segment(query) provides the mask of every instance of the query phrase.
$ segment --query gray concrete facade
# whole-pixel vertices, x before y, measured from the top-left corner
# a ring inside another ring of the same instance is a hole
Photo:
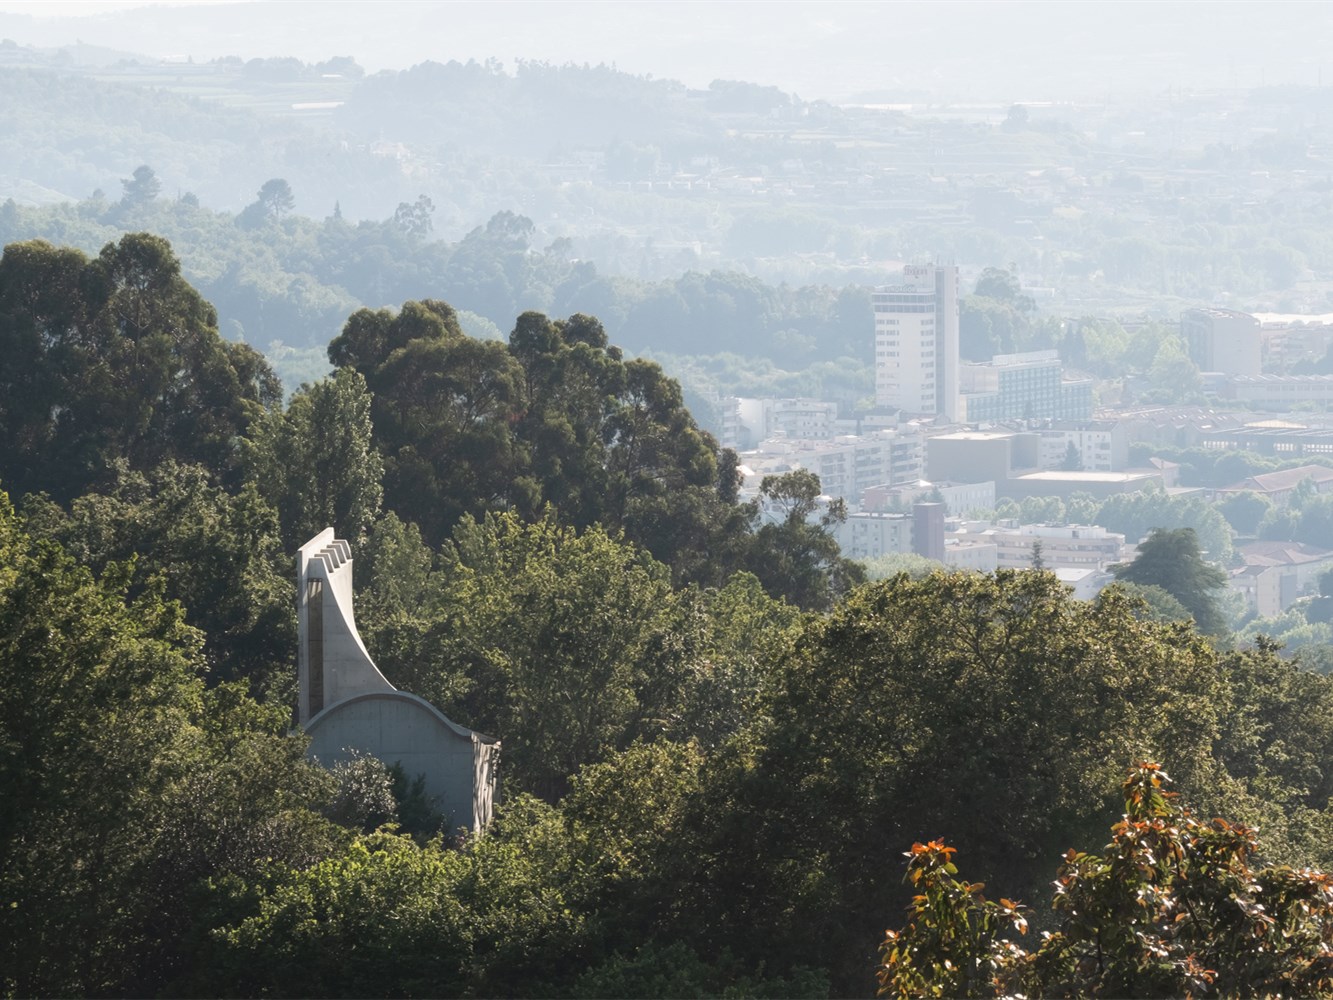
[[[299,647],[298,674],[299,685],[298,720],[312,740],[307,754],[327,767],[351,757],[354,750],[369,754],[390,765],[400,764],[410,780],[421,774],[433,806],[448,817],[450,827],[481,831],[491,818],[498,783],[499,741],[458,725],[425,700],[395,688],[378,670],[358,633],[354,619],[351,547],[329,527],[301,547],[297,556]]]

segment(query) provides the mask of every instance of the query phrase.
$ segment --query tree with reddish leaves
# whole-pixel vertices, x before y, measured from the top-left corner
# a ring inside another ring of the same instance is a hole
[[[881,996],[1085,996],[1104,997],[1325,996],[1333,994],[1333,877],[1315,870],[1256,865],[1259,847],[1255,829],[1219,818],[1199,820],[1167,790],[1170,779],[1157,763],[1136,764],[1124,783],[1125,811],[1101,855],[1068,850],[1058,871],[1054,909],[1061,917],[1057,931],[1044,933],[1034,951],[1025,950],[1013,938],[1027,932],[1026,910],[1008,900],[987,901],[980,885],[958,880],[951,850],[940,841],[915,845],[908,854],[908,880],[916,890],[904,929],[886,932],[878,975]]]

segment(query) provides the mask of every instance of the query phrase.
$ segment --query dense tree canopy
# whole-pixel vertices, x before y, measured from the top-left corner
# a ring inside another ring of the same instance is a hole
[[[673,568],[679,580],[721,580],[732,567],[726,561],[748,531],[748,516],[734,504],[734,484],[722,481],[719,468],[729,468],[712,437],[701,432],[684,406],[679,386],[651,362],[624,359],[595,319],[580,314],[558,322],[533,312],[520,315],[508,345],[466,337],[450,305],[431,300],[407,303],[399,312],[362,310],[353,315],[328,350],[332,363],[361,372],[371,393],[375,443],[385,458],[385,505],[420,526],[427,543],[440,544],[464,512],[475,516],[512,507],[533,517],[549,502],[576,527],[598,524],[619,531]]]
[[[237,441],[264,407],[277,402],[279,386],[263,358],[245,345],[222,341],[217,332],[215,311],[181,278],[179,265],[165,239],[138,233],[106,246],[95,259],[38,241],[7,246],[0,262],[0,481],[18,494],[41,488],[66,501],[103,479],[114,458],[143,471],[167,459],[200,463],[219,474],[235,469]]]
[[[772,511],[772,518],[758,526],[748,565],[771,592],[784,597],[800,607],[827,610],[853,587],[866,579],[862,565],[842,558],[830,530],[847,518],[844,501],[824,499],[826,506],[820,507],[821,492],[819,477],[806,470],[797,470],[778,476],[766,476],[761,483],[759,509]]]
[[[67,514],[51,502],[30,497],[24,508],[33,524],[60,542],[85,565],[100,573],[114,563],[135,560],[141,574],[162,586],[165,597],[182,603],[188,620],[205,638],[203,653],[212,680],[245,680],[260,690],[275,685],[279,698],[291,690],[290,662],[295,653],[294,587],[290,575],[290,549],[280,538],[274,508],[251,486],[231,494],[213,482],[206,469],[167,461],[145,473],[134,472],[122,462],[115,463],[105,492],[90,492],[73,501]]]
[[[1224,701],[1224,677],[1212,650],[1184,624],[1164,627],[1138,621],[1135,606],[1113,590],[1093,604],[1072,601],[1051,574],[1003,571],[995,575],[939,574],[915,580],[903,576],[856,591],[823,620],[804,630],[795,653],[787,658],[749,758],[719,768],[711,807],[728,818],[708,827],[721,838],[696,848],[708,872],[699,909],[725,911],[727,897],[745,898],[748,913],[765,913],[759,939],[732,925],[707,928],[721,940],[771,957],[819,963],[833,970],[835,988],[849,993],[865,990],[866,942],[899,892],[896,876],[876,861],[896,845],[946,830],[975,857],[982,877],[1031,896],[1041,893],[1041,869],[1074,836],[1089,835],[1101,822],[1117,788],[1118,762],[1152,749],[1178,762],[1191,788],[1210,790],[1221,769],[1211,756]]]
[[[340,536],[361,540],[379,512],[383,493],[384,462],[373,444],[370,396],[363,377],[353,369],[344,369],[312,385],[303,386],[292,398],[286,410],[271,409],[253,427],[246,457],[249,474],[260,484],[260,490],[277,508],[286,549],[290,552],[327,526],[335,526]]]
[[[232,873],[254,875],[269,858],[302,865],[331,844],[309,807],[318,803],[325,777],[301,758],[302,742],[287,735],[287,713],[279,706],[253,703],[236,685],[205,692],[200,676],[202,635],[184,624],[178,605],[163,601],[158,587],[127,600],[134,574],[132,563],[110,563],[97,578],[52,541],[31,535],[0,493],[0,784],[6,805],[0,815],[0,989],[9,996],[158,991],[173,974],[194,918],[191,897],[201,879]]]
[[[1,994],[594,996],[867,994],[884,916],[910,898],[883,859],[916,840],[917,870],[949,874],[945,835],[1003,895],[993,907],[970,885],[934,884],[974,927],[1014,927],[1025,912],[1007,897],[1045,903],[1050,866],[1115,816],[1120,771],[1134,759],[1164,759],[1199,808],[1265,829],[1265,856],[1291,866],[1333,863],[1333,680],[1297,669],[1269,641],[1235,653],[1210,640],[1179,574],[1203,564],[1187,530],[1154,532],[1140,549],[1155,577],[1078,602],[1047,572],[945,573],[925,567],[862,587],[828,532],[842,512],[805,470],[768,479],[756,503],[739,503],[737,459],[696,427],[678,385],[648,360],[626,360],[593,317],[521,313],[508,341],[468,336],[456,310],[435,299],[353,314],[329,349],[338,371],[299,389],[284,408],[252,353],[220,344],[208,308],[177,275],[160,240],[132,236],[94,260],[39,244],[12,246],[0,263],[0,337],[29,354],[4,368],[0,413],[12,428],[0,472],[29,492],[18,513],[0,503],[0,969]],[[454,836],[395,762],[358,759],[328,774],[304,762],[304,738],[289,731],[294,690],[291,549],[331,521],[356,547],[358,623],[389,679],[504,743],[506,803],[485,837]],[[1224,857],[1234,898],[1311,902],[1283,911],[1299,938],[1323,934],[1316,882],[1237,866],[1254,847],[1241,827],[1193,827],[1149,795],[1143,823],[1175,825],[1186,878],[1128,850],[1066,860],[1067,893],[1119,914],[1142,885],[1117,879],[1124,857],[1214,916],[1199,857]],[[1093,983],[1080,963],[1092,924],[1066,911],[1063,943],[1036,949],[1051,975],[1091,992],[1322,988],[1288,961],[1304,952],[1187,930],[1214,979],[1188,970],[1188,952],[1154,965],[1126,945],[1121,971]],[[1189,522],[1227,536],[1216,509],[1155,494],[1101,505],[1142,531]],[[503,218],[484,239],[521,245],[525,226]],[[1161,914],[1151,909],[1118,926],[1149,932]],[[947,989],[988,989],[992,968]],[[1098,505],[1072,496],[1062,518]],[[1022,979],[1034,995],[1058,980]],[[994,957],[985,935],[966,946]]]

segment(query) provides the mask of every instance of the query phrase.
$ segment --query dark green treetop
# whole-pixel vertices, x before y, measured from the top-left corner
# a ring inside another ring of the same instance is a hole
[[[146,234],[133,234],[105,247],[95,259],[39,241],[9,245],[0,261],[0,481],[17,494],[45,489],[58,499],[69,500],[103,478],[114,458],[142,471],[168,459],[198,463],[223,476],[235,472],[237,443],[256,416],[279,399],[280,386],[262,357],[244,344],[223,342],[216,329],[216,313],[181,276],[179,264],[165,240]]]
[[[1200,632],[1214,636],[1224,635],[1227,630],[1226,622],[1216,603],[1216,592],[1226,584],[1226,573],[1203,560],[1195,531],[1189,527],[1171,530],[1154,529],[1138,547],[1138,554],[1133,562],[1116,566],[1115,573],[1117,579],[1145,586],[1158,586],[1180,602],[1193,617]]]

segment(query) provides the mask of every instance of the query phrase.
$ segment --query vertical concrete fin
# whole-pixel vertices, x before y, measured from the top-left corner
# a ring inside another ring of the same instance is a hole
[[[300,548],[297,557],[297,589],[299,644],[298,677],[299,686],[298,719],[303,724],[323,709],[362,694],[396,690],[380,672],[372,660],[356,627],[353,602],[351,548],[345,540],[335,538],[333,528],[326,528]]]

